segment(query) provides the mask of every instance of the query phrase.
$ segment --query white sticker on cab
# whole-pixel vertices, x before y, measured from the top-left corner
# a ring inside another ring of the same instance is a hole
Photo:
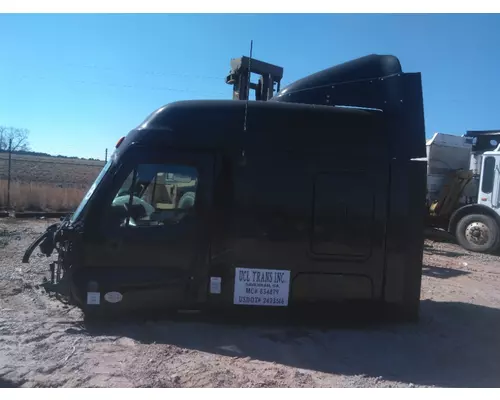
[[[234,296],[233,300],[234,304],[260,306],[288,306],[290,279],[290,270],[284,270],[259,269],[245,268],[236,268],[234,288]]]
[[[211,277],[210,282],[210,293],[215,294],[220,294],[221,292],[221,277]]]
[[[107,302],[112,303],[117,303],[123,300],[123,296],[121,293],[114,291],[112,292],[107,292],[104,296],[104,298]]]
[[[100,293],[98,292],[87,292],[87,304],[90,305],[99,305],[100,303]]]

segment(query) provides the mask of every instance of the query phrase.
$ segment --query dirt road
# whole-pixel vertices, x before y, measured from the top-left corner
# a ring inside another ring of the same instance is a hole
[[[422,286],[421,321],[415,325],[389,325],[359,329],[335,329],[325,330],[278,326],[246,326],[196,322],[160,321],[117,323],[94,327],[86,326],[79,310],[68,308],[50,298],[37,287],[46,273],[47,261],[35,253],[29,265],[20,262],[25,247],[53,221],[0,220],[0,387],[350,387],[405,387],[412,386],[465,387],[500,387],[500,257],[471,254],[452,244],[427,241]]]

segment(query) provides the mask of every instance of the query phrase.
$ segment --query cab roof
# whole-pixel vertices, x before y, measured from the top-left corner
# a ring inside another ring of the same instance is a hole
[[[282,150],[303,152],[312,151],[328,152],[343,155],[341,151],[359,151],[372,154],[389,152],[391,156],[408,160],[426,155],[421,77],[419,73],[403,73],[398,59],[394,56],[380,55],[369,55],[319,72],[296,82],[284,89],[269,101],[212,100],[184,101],[172,103],[158,109],[128,135],[124,142],[155,146],[181,147],[190,149],[243,149],[254,148],[261,152]]]
[[[172,103],[158,109],[149,116],[135,129],[129,133],[124,142],[125,146],[132,143],[146,145],[196,149],[236,149],[258,147],[261,151],[266,150],[321,149],[325,150],[342,143],[349,147],[360,146],[360,141],[381,143],[383,113],[378,111],[326,106],[274,102],[254,101],[218,100],[198,100],[196,101],[183,101]]]
[[[202,119],[218,124],[226,124],[235,120],[239,124],[246,110],[254,114],[247,113],[247,123],[257,124],[256,117],[266,116],[268,120],[279,119],[289,113],[294,113],[298,112],[305,115],[315,114],[342,115],[348,118],[370,118],[374,110],[368,110],[361,108],[332,107],[332,106],[289,103],[274,101],[249,101],[225,100],[185,100],[171,103],[157,109],[142,122],[137,129],[161,129],[168,125],[176,122],[180,123],[185,122],[192,121],[192,112],[196,113]],[[261,124],[266,121],[260,121]]]

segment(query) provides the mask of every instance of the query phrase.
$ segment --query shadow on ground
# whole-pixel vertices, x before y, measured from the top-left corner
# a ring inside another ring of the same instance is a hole
[[[16,383],[10,380],[0,377],[0,388],[17,388],[21,386],[23,384],[21,383]]]
[[[453,244],[456,244],[456,240],[453,235],[452,235],[446,231],[441,229],[433,228],[429,227],[424,230],[425,239],[426,238],[436,242],[441,242]]]
[[[446,279],[452,278],[464,275],[468,275],[470,273],[467,271],[459,270],[451,268],[431,266],[432,265],[423,265],[422,272],[423,275],[435,278]]]
[[[421,303],[421,320],[415,324],[388,325],[373,324],[355,327],[315,327],[256,321],[242,323],[220,318],[209,322],[191,316],[188,320],[167,320],[85,324],[83,330],[74,330],[68,333],[79,334],[125,336],[143,343],[162,343],[205,352],[231,356],[246,357],[306,369],[335,374],[362,375],[422,385],[433,385],[441,387],[500,387],[500,342],[497,337],[500,330],[500,310],[492,308],[457,302],[437,302],[426,300]]]
[[[428,253],[432,255],[436,255],[441,256],[453,258],[460,257],[466,255],[466,253],[464,252],[449,251],[435,248],[426,244],[424,244],[424,252]]]

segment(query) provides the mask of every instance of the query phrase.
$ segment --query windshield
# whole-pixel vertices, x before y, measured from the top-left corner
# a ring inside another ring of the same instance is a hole
[[[105,165],[90,188],[77,208],[73,214],[70,218],[71,222],[75,221],[81,213],[85,207],[95,190],[102,180],[104,176],[109,169],[112,163],[112,156]]]

